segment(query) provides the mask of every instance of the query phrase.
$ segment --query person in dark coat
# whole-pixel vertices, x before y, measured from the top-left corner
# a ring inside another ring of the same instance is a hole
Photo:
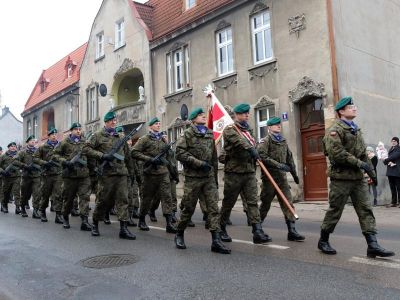
[[[387,170],[386,175],[389,179],[389,183],[392,195],[392,201],[390,207],[396,207],[400,202],[400,154],[399,137],[393,137],[391,141],[392,147],[389,149],[388,156],[389,157],[384,160],[384,164],[387,165]]]
[[[378,159],[375,153],[373,148],[369,146],[369,147],[366,148],[368,157],[370,159],[374,169],[376,175],[377,173],[377,167]],[[372,190],[373,195],[374,199],[373,202],[373,206],[377,206],[378,202],[377,197],[377,181],[373,182],[370,178],[368,179],[369,193],[371,193],[371,188]]]

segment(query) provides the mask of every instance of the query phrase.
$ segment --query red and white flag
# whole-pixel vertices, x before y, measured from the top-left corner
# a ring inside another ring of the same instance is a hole
[[[211,98],[209,107],[208,116],[208,125],[207,123],[208,128],[212,129],[214,136],[214,140],[218,140],[222,134],[225,127],[235,122],[232,119],[229,114],[215,95],[211,85],[208,85],[204,90],[206,95]]]

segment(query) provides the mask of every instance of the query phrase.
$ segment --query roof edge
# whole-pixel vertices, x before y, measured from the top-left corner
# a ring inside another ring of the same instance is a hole
[[[146,24],[140,15],[136,7],[136,4],[144,5],[141,3],[136,3],[136,2],[132,0],[128,0],[130,6],[134,17],[144,29],[147,37],[149,41],[151,41],[153,37],[152,31],[150,29]],[[152,6],[146,5],[147,6],[151,7]]]

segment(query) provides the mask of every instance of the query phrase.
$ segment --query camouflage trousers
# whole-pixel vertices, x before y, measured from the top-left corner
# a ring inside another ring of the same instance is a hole
[[[136,180],[135,180],[130,177],[128,177],[128,210],[130,211],[135,208],[139,208],[139,189]]]
[[[155,197],[158,197],[161,202],[163,215],[172,214],[171,186],[169,173],[164,174],[156,175],[144,174],[143,190],[143,197],[140,204],[140,215],[143,216],[148,213],[152,206],[152,202]]]
[[[79,198],[79,210],[81,216],[89,216],[90,188],[90,177],[85,177],[83,178],[63,178],[63,200],[62,215],[66,216],[70,214],[73,207],[74,200],[77,195]]]
[[[0,177],[0,202],[2,205],[4,200],[3,185],[3,179],[4,178]]]
[[[97,194],[98,184],[98,176],[96,175],[91,175],[90,178],[90,188],[91,194]]]
[[[365,234],[377,234],[375,219],[369,199],[368,188],[366,180],[337,180],[331,179],[329,197],[329,206],[322,224],[321,229],[331,233],[334,231],[336,225],[339,221],[348,198],[350,197],[358,217],[362,232]]]
[[[256,173],[229,173],[225,172],[224,181],[224,198],[222,202],[221,213],[221,224],[225,225],[237,200],[240,193],[242,193],[247,203],[247,212],[248,218],[251,224],[255,224],[260,223],[260,218],[258,206],[257,185]]]
[[[191,219],[196,207],[199,195],[203,196],[208,214],[208,218],[207,222],[209,226],[210,231],[220,231],[219,221],[218,202],[218,191],[214,177],[199,178],[191,177],[186,176],[184,186],[184,195],[182,199],[182,205],[183,209],[181,215],[180,220],[177,226],[177,230],[184,231],[186,228],[188,223]]]
[[[128,180],[126,175],[118,175],[116,176],[101,176],[99,179],[97,199],[96,205],[93,214],[93,219],[99,221],[104,220],[104,216],[106,212],[110,211],[115,203],[117,214],[119,221],[128,221]]]
[[[56,212],[61,212],[63,203],[62,192],[62,187],[63,181],[61,175],[48,175],[46,176],[42,176],[41,183],[41,198],[39,206],[40,210],[46,210],[49,205],[50,196],[53,202],[53,207]]]
[[[39,209],[41,197],[40,181],[40,177],[22,177],[21,186],[21,206],[29,205],[29,201],[32,195],[32,205],[34,209]]]
[[[271,206],[271,204],[275,196],[277,196],[278,201],[282,211],[286,220],[295,221],[295,219],[283,201],[278,195],[271,182],[267,178],[263,176],[262,181],[262,187],[260,197],[261,202],[260,209],[260,217],[262,221],[266,218]],[[293,200],[289,185],[286,177],[281,176],[272,176],[275,181],[285,196],[293,208]]]
[[[4,194],[3,204],[6,205],[11,199],[11,197],[14,197],[15,205],[20,207],[21,203],[21,177],[6,177],[4,178],[3,179],[3,196]]]
[[[170,179],[171,191],[172,210],[173,212],[177,212],[177,199],[176,188],[176,182]],[[154,211],[156,211],[158,208],[160,204],[160,198],[157,194],[152,201],[151,209],[149,210]]]

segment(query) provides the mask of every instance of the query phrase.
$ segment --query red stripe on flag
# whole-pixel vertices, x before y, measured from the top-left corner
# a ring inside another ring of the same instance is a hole
[[[224,113],[223,112],[217,103],[216,102],[213,106],[212,111],[213,117],[213,121],[219,120],[220,118],[224,117]]]

